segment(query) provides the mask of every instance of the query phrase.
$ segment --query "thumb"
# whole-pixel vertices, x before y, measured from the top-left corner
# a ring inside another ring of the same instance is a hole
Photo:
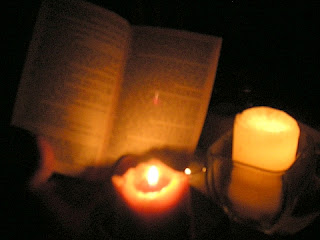
[[[32,179],[30,183],[31,187],[31,188],[36,189],[38,188],[48,180],[54,171],[55,169],[56,161],[53,148],[52,147],[49,141],[43,136],[37,136],[37,143],[40,155],[40,158],[39,167],[37,171]]]

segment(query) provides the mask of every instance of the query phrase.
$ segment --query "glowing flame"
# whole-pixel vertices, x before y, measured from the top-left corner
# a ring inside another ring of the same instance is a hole
[[[157,184],[159,179],[159,172],[156,166],[151,166],[148,171],[147,174],[147,181],[149,185],[153,186]]]
[[[187,168],[184,170],[185,174],[190,175],[191,173],[191,169],[189,168]]]

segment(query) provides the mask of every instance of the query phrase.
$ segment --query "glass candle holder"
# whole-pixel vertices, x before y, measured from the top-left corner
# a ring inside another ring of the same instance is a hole
[[[288,169],[284,171],[270,171],[248,165],[232,160],[232,130],[217,140],[208,150],[208,159],[206,169],[206,185],[207,191],[216,203],[223,209],[230,219],[268,234],[279,234],[284,235],[293,234],[304,228],[314,220],[320,214],[320,182],[319,178],[316,174],[317,163],[313,139],[304,132],[301,132],[296,159],[292,166]]]

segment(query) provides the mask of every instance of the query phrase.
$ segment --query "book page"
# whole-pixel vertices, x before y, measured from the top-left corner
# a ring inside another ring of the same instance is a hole
[[[214,82],[222,42],[222,38],[182,31],[148,27],[142,27],[134,26],[132,45],[129,59],[126,67],[124,80],[111,139],[107,154],[109,159],[114,160],[125,154],[136,153],[142,153],[152,148],[168,147],[172,149],[182,150],[193,152],[196,148],[205,118]]]
[[[119,16],[102,8],[86,2],[70,0],[59,0],[55,1],[45,1],[40,10],[20,83],[12,120],[12,124],[26,129],[34,133],[46,136],[53,146],[56,157],[59,162],[57,171],[62,172],[76,170],[77,167],[81,167],[100,164],[102,160],[97,158],[103,144],[107,138],[106,133],[110,132],[112,116],[116,99],[118,95],[128,48],[131,35],[129,23]]]

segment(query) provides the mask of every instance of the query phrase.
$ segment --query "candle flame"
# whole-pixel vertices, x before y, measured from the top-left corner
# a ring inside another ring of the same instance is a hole
[[[157,184],[159,179],[159,172],[157,167],[155,166],[151,166],[148,171],[147,174],[147,181],[149,185],[153,186]]]

